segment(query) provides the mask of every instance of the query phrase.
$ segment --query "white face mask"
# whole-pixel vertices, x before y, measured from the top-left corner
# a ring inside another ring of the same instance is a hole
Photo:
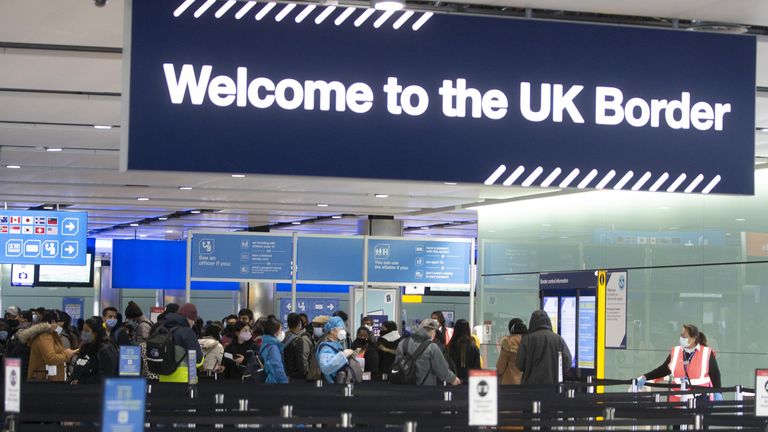
[[[313,327],[313,333],[316,338],[319,338],[323,336],[323,328],[319,327]]]
[[[285,338],[285,333],[284,331],[280,331],[276,336],[276,338],[279,342],[283,342]]]
[[[341,340],[346,340],[347,336],[347,334],[346,330],[340,330],[337,335],[338,339]]]
[[[370,331],[372,332],[373,331],[373,327],[369,325],[365,325],[364,327]]]
[[[249,332],[243,332],[238,334],[238,340],[240,343],[244,343],[252,339],[252,334]]]
[[[686,348],[688,347],[689,343],[687,338],[681,336],[679,340],[680,344],[681,347]]]
[[[56,334],[59,335],[62,333],[63,329],[62,327],[58,326],[57,326],[55,330]]]

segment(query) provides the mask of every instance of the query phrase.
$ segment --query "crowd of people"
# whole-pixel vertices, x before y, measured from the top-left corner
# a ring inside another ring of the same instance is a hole
[[[348,331],[348,315],[342,311],[309,320],[306,314],[289,313],[285,325],[273,314],[256,319],[251,309],[243,309],[218,321],[203,321],[194,304],[168,304],[154,323],[147,319],[138,303],[130,302],[122,315],[115,307],[106,307],[101,314],[76,323],[63,311],[40,308],[23,311],[14,305],[8,308],[0,325],[0,342],[5,356],[22,359],[22,376],[29,380],[61,381],[76,384],[100,383],[104,377],[118,376],[120,345],[140,346],[143,377],[162,382],[188,383],[189,356],[194,352],[199,376],[272,384],[323,380],[328,383],[347,383],[367,380],[419,385],[460,384],[468,380],[470,370],[483,368],[479,341],[466,320],[458,319],[451,328],[438,310],[409,332],[392,321],[382,322],[374,336],[374,321],[363,316],[362,326],[350,335]],[[509,322],[509,334],[501,339],[496,369],[502,385],[531,384],[554,384],[561,381],[568,371],[572,358],[566,342],[553,329],[549,316],[542,309],[532,312],[528,326],[518,317]],[[695,383],[719,386],[720,378],[714,354],[706,345],[706,338],[694,326],[686,325],[681,334],[681,346],[675,349],[660,367],[638,378],[640,383],[671,374],[680,379],[695,371]]]

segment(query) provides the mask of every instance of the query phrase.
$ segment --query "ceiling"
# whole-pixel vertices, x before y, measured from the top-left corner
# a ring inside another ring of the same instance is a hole
[[[241,179],[226,175],[161,172],[122,172],[118,169],[121,121],[123,0],[110,0],[106,7],[95,7],[92,0],[0,0],[0,205],[5,202],[9,208],[28,208],[50,203],[89,212],[89,228],[104,237],[180,238],[187,229],[233,230],[279,223],[290,224],[280,229],[326,233],[356,233],[359,218],[369,215],[385,215],[403,219],[409,235],[476,237],[476,212],[462,207],[485,200],[502,200],[550,192],[545,190],[510,187],[249,175]],[[574,10],[610,14],[721,21],[768,27],[768,4],[762,1],[649,0],[645,1],[603,0],[560,1],[468,0],[468,4],[562,10]],[[757,86],[768,87],[768,39],[759,39]],[[768,126],[768,94],[758,93],[756,126]],[[756,132],[757,155],[768,157],[768,133]],[[196,214],[188,213],[196,208],[210,210]],[[94,125],[108,126],[112,129],[95,129]],[[8,169],[6,165],[19,165],[21,169]],[[346,215],[340,219],[330,219],[331,215]],[[166,221],[157,218],[175,214]],[[137,228],[128,224],[143,221]],[[115,225],[129,225],[110,231]],[[387,194],[385,199],[374,194]]]

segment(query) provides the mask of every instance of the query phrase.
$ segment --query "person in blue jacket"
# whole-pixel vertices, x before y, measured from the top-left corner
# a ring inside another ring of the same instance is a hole
[[[319,344],[316,349],[316,353],[320,370],[328,383],[334,383],[336,378],[337,373],[348,365],[348,358],[354,354],[354,351],[350,349],[344,349],[342,342],[346,340],[347,336],[344,323],[341,317],[335,316],[330,319],[324,326],[327,340]]]
[[[264,330],[259,356],[262,360],[266,374],[265,384],[284,384],[290,382],[286,374],[283,359],[283,347],[282,342],[285,337],[281,322],[275,317],[270,315],[266,320],[263,326]]]

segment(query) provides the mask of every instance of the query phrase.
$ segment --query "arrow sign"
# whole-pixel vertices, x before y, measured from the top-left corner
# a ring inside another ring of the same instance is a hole
[[[69,241],[62,243],[62,258],[74,258],[77,254],[78,246],[77,242]]]
[[[65,235],[76,235],[79,230],[79,220],[72,218],[65,218],[62,223],[62,229],[63,227],[62,233]]]

